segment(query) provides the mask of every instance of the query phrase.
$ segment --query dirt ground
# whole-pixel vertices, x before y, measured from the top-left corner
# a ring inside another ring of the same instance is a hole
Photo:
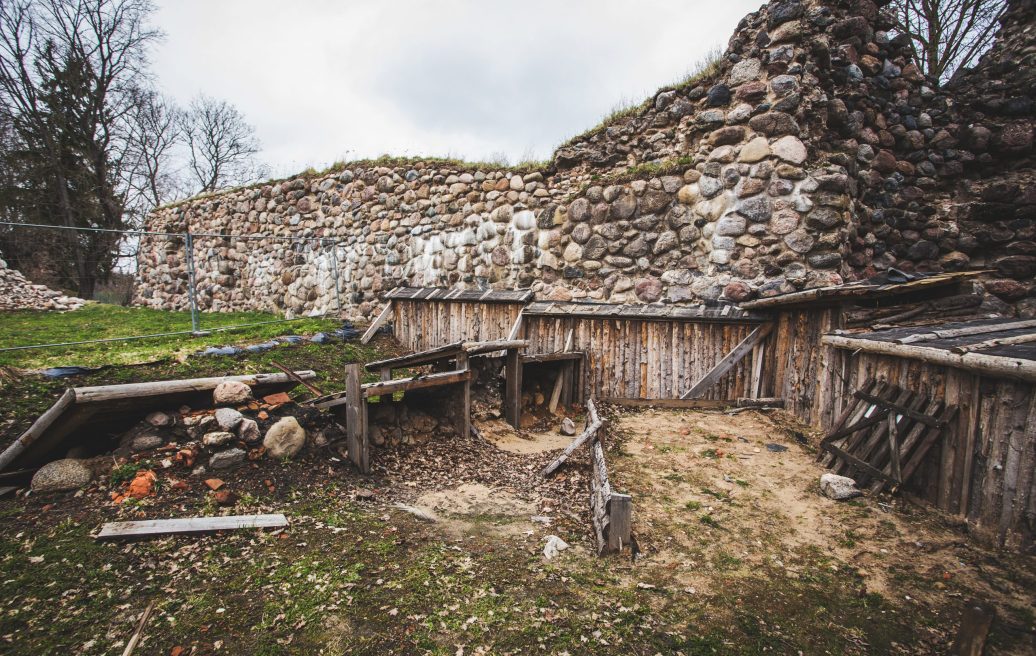
[[[286,464],[262,460],[219,475],[240,498],[235,508],[219,508],[201,478],[174,471],[183,486],[162,485],[158,495],[132,504],[112,505],[110,482],[102,481],[75,495],[21,496],[0,501],[0,650],[14,654],[67,653],[120,655],[149,601],[156,604],[136,654],[888,654],[946,653],[964,606],[969,599],[992,601],[999,610],[987,654],[1033,653],[1033,560],[985,551],[938,516],[885,498],[836,503],[819,495],[813,454],[783,422],[755,412],[737,413],[602,409],[609,421],[605,441],[614,488],[633,494],[636,553],[595,557],[588,512],[589,461],[583,448],[546,481],[538,473],[570,440],[548,421],[521,435],[499,420],[475,423],[483,437],[440,435],[424,443],[372,450],[373,474],[360,477],[330,449],[316,449]],[[284,512],[291,527],[274,533],[244,531],[199,537],[169,537],[127,544],[95,542],[91,537],[105,520]],[[571,545],[550,561],[542,550],[552,534]]]
[[[873,596],[887,599],[896,609],[883,612],[931,614],[933,624],[917,628],[930,634],[934,644],[945,644],[953,627],[938,625],[959,613],[962,600],[973,599],[994,603],[1000,615],[988,653],[1035,653],[1033,610],[1036,606],[1036,571],[1033,559],[992,552],[975,545],[952,523],[934,513],[890,498],[861,498],[845,502],[832,501],[819,493],[819,477],[825,470],[815,462],[815,451],[791,436],[802,434],[794,424],[761,412],[724,413],[652,410],[618,414],[612,425],[620,451],[612,462],[618,487],[632,492],[635,500],[634,530],[641,553],[638,563],[641,575],[656,585],[685,590],[689,594],[718,594],[733,581],[758,580],[764,571],[767,578],[803,580],[816,576],[818,569],[851,583],[850,590],[862,598]]]

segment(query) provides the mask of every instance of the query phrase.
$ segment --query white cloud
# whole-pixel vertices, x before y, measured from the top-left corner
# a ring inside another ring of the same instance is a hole
[[[339,160],[381,155],[451,155],[474,160],[504,153],[512,162],[525,157],[546,158],[562,140],[587,129],[622,101],[639,101],[658,87],[678,78],[712,48],[724,45],[743,15],[758,8],[760,0],[731,0],[721,3],[692,0],[530,0],[519,2],[459,0],[366,0],[362,1],[298,0],[291,4],[266,0],[166,0],[153,21],[167,34],[153,55],[157,84],[184,104],[199,91],[235,103],[256,128],[273,174],[281,175]]]

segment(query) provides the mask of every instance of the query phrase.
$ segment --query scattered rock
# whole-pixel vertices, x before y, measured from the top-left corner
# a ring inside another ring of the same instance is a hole
[[[218,406],[237,405],[246,403],[253,399],[251,388],[247,385],[238,381],[225,381],[217,385],[213,393],[214,404]]]
[[[820,479],[820,487],[823,494],[829,498],[836,500],[845,500],[861,496],[862,492],[856,487],[856,483],[854,479],[830,473],[824,473]]]
[[[220,447],[234,441],[234,434],[226,431],[213,431],[205,434],[202,439],[202,443],[207,447],[212,448]]]
[[[574,436],[576,433],[576,426],[574,422],[569,418],[567,417],[562,420],[560,427],[560,434],[568,436]]]
[[[544,556],[548,561],[558,556],[560,552],[569,548],[569,544],[556,535],[550,535],[545,537],[546,543],[543,550]]]
[[[31,489],[35,492],[49,492],[68,491],[81,488],[90,483],[93,478],[93,473],[84,461],[76,459],[63,459],[48,463],[39,469],[34,475],[31,481]]]
[[[269,428],[263,440],[263,445],[272,457],[281,458],[291,458],[298,454],[304,446],[306,438],[306,432],[294,417],[289,416],[281,419]]]
[[[236,429],[245,417],[237,410],[230,408],[218,408],[214,414],[216,422],[223,431],[232,431]]]
[[[213,454],[209,462],[209,466],[213,469],[226,469],[234,467],[245,461],[247,455],[246,452],[238,448],[232,448],[230,449]]]

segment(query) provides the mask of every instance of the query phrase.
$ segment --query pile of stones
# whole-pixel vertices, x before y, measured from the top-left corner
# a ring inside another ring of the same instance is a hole
[[[62,311],[77,310],[87,302],[82,299],[71,297],[42,285],[34,284],[23,276],[19,271],[9,268],[4,260],[0,259],[0,311],[9,310],[45,310]]]

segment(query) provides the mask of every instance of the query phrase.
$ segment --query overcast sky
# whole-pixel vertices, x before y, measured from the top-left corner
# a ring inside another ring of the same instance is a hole
[[[153,55],[157,84],[183,105],[199,92],[234,103],[255,127],[263,145],[262,158],[274,176],[293,174],[309,166],[320,168],[338,160],[391,154],[453,156],[472,160],[506,156],[512,163],[525,158],[546,158],[558,144],[590,127],[623,101],[639,101],[658,87],[678,79],[713,47],[723,47],[741,18],[761,5],[762,0],[367,0],[158,0],[160,8],[153,22],[167,34]]]

